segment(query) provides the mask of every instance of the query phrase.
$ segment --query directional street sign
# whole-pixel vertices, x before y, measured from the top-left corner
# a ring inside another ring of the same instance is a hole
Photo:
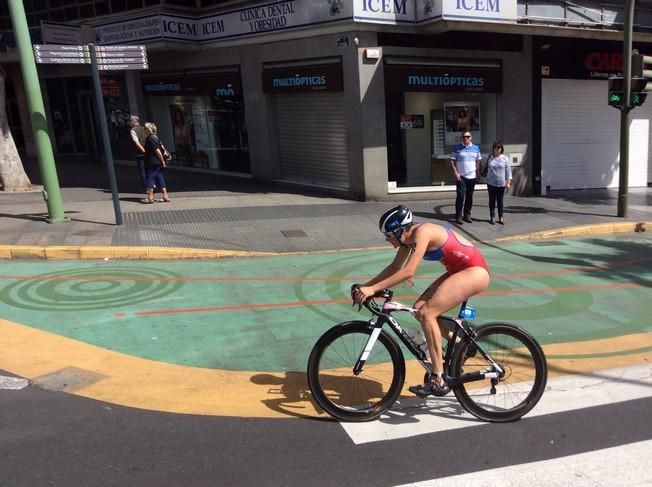
[[[142,45],[121,45],[119,46],[95,46],[98,70],[102,71],[129,70],[144,70],[148,69],[146,46]],[[88,45],[67,45],[45,44],[43,45],[34,45],[34,53],[37,64],[90,64],[90,54]]]
[[[100,52],[111,52],[113,53],[122,51],[139,50],[145,52],[147,47],[144,45],[112,45],[110,46],[96,46],[96,50]]]
[[[137,70],[148,69],[148,63],[146,49],[145,45],[134,45],[130,46],[95,46],[98,68],[100,70],[130,70],[135,69]]]
[[[135,64],[98,64],[98,70],[102,71],[111,70],[137,70],[148,69],[148,65],[145,61],[145,63]]]
[[[40,64],[90,64],[90,54],[87,46],[77,45],[37,45],[34,45],[34,54],[36,62]]]

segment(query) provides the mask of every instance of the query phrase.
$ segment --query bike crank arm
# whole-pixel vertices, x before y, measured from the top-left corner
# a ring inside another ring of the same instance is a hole
[[[369,355],[381,332],[381,328],[374,328],[371,333],[360,356],[357,361],[353,369],[353,372],[356,376],[360,374]]]
[[[447,380],[448,385],[452,387],[460,385],[464,383],[482,380],[487,379],[498,379],[502,378],[503,374],[496,372],[481,372],[476,372],[464,374],[458,377],[448,377]]]

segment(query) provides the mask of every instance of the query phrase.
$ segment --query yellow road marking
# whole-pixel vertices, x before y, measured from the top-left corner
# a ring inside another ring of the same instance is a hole
[[[305,374],[301,372],[276,373],[270,372],[217,370],[171,364],[136,357],[98,347],[16,323],[0,319],[0,338],[3,350],[0,356],[0,368],[33,381],[70,367],[87,371],[95,377],[102,376],[100,380],[68,391],[76,395],[130,407],[176,413],[239,417],[286,418],[300,416],[316,417],[321,415],[310,400]],[[623,351],[652,346],[652,333],[643,333],[609,339],[551,345],[544,348],[549,355],[570,355]],[[549,361],[550,375],[574,374],[647,362],[652,358],[652,352],[622,355],[606,359],[558,359]],[[420,382],[424,371],[416,361],[412,360],[407,363],[407,384]],[[404,393],[410,395],[405,388]]]

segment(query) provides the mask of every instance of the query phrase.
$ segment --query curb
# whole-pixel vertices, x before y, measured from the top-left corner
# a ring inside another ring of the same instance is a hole
[[[277,255],[273,253],[241,251],[216,250],[185,248],[137,247],[91,246],[20,246],[0,245],[0,259],[6,259],[81,260],[90,259],[103,260],[160,260],[183,259],[217,259],[233,257],[255,257]]]
[[[140,260],[207,259],[217,259],[237,257],[264,257],[333,252],[385,249],[385,247],[375,247],[318,251],[292,252],[262,252],[218,250],[187,248],[141,247],[85,246],[36,246],[0,245],[0,260],[15,259],[69,260]],[[621,233],[645,232],[648,226],[652,227],[652,222],[619,222],[587,225],[542,231],[529,234],[498,238],[490,242],[523,241],[541,239]]]
[[[564,237],[569,237],[623,233],[645,232],[647,226],[652,226],[652,222],[620,222],[618,223],[613,223],[593,224],[557,229],[535,232],[529,234],[506,237],[493,240],[493,242],[518,241]]]

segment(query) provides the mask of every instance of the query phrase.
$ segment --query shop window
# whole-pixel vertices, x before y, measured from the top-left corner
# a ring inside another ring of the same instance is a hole
[[[64,10],[64,16],[66,21],[78,20],[79,18],[79,8],[77,7],[72,7]]]
[[[99,16],[109,14],[109,9],[108,0],[103,0],[105,1],[97,1],[95,4],[95,11],[97,16]]]
[[[151,96],[148,101],[151,117],[158,127],[159,135],[166,146],[173,154],[172,164],[175,165],[246,173],[250,173],[248,138],[244,114],[244,105],[241,96],[218,97],[214,96]]]
[[[173,5],[177,5],[191,7],[196,7],[196,0],[166,0],[166,4]]]
[[[63,21],[65,20],[64,11],[60,9],[58,10],[54,10],[50,12],[50,20],[55,21]]]
[[[473,143],[479,146],[484,158],[488,155],[492,144],[496,138],[496,93],[458,93],[408,92],[391,94],[390,99],[399,100],[387,105],[388,171],[390,184],[398,187],[441,186],[455,185],[455,181],[450,168],[450,155],[455,145],[461,142],[461,132],[468,130],[473,134]]]
[[[110,0],[111,13],[115,13],[121,12],[127,10],[126,0]]]
[[[58,79],[49,79],[47,82],[47,90],[49,101],[50,114],[54,130],[55,142],[57,153],[70,153],[74,152],[74,134],[71,117],[68,106],[64,80]]]
[[[130,10],[143,8],[143,0],[127,0],[127,8]]]
[[[33,12],[42,10],[46,10],[48,9],[48,5],[47,0],[29,0],[26,4],[27,11],[29,12]],[[54,6],[55,6],[51,1],[50,4],[50,8]]]
[[[95,15],[92,3],[88,5],[86,5],[80,6],[80,18],[85,19],[91,18],[95,16]]]

